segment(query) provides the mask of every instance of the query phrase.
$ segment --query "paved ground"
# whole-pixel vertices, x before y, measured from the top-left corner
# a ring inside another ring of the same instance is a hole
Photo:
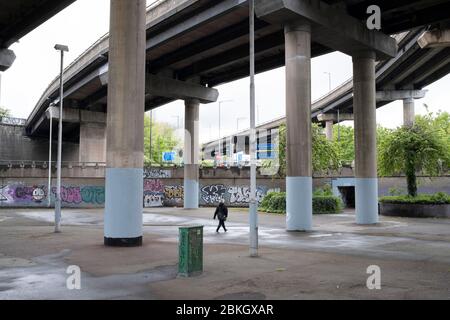
[[[284,216],[260,214],[260,258],[248,258],[248,229],[246,212],[232,209],[228,225],[229,233],[215,233],[216,222],[212,220],[213,209],[185,210],[171,208],[144,209],[144,246],[139,248],[107,248],[103,246],[102,210],[84,210],[66,209],[63,213],[63,234],[52,234],[53,211],[48,210],[0,209],[0,299],[419,299],[450,299],[450,219],[425,219],[383,218],[378,226],[359,226],[355,224],[353,211],[338,215],[314,216],[315,231],[310,233],[292,233],[284,231]],[[177,258],[178,226],[200,224],[205,226],[205,272],[200,276],[187,279],[177,277]],[[69,265],[78,265],[82,271],[82,289],[70,291],[66,289],[66,270]],[[367,268],[370,264],[381,267],[382,290],[367,290]]]

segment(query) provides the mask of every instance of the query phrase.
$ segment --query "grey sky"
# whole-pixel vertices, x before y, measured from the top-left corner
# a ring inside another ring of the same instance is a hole
[[[69,45],[71,51],[67,54],[66,65],[75,59],[109,29],[109,0],[78,0],[72,5],[33,31],[11,47],[18,56],[13,67],[2,75],[2,91],[0,104],[10,109],[13,116],[27,118],[44,90],[59,73],[59,55],[53,48],[55,42]],[[221,130],[222,136],[236,131],[238,118],[241,131],[249,126],[249,79],[245,79],[218,87],[220,94],[219,100],[233,100],[222,105]],[[258,114],[259,122],[265,122],[284,115],[285,91],[284,67],[257,76],[256,82]],[[327,93],[329,88],[327,71],[331,73],[333,88],[351,77],[352,73],[351,57],[339,53],[334,53],[313,59],[312,66],[312,96],[314,100]],[[416,102],[416,113],[425,114],[424,103],[428,104],[433,112],[440,110],[450,111],[450,74],[427,88],[428,92],[426,98]],[[201,106],[200,118],[201,136],[202,142],[217,138],[219,123],[218,103]],[[398,101],[380,108],[377,113],[377,122],[384,126],[393,128],[402,124],[402,102]],[[178,101],[155,110],[154,115],[158,121],[164,121],[176,126],[178,116],[183,126],[184,102]],[[151,0],[147,3],[155,2]]]

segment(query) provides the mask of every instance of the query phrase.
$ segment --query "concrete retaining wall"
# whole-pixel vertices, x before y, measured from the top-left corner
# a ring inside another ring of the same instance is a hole
[[[0,168],[0,207],[46,207],[48,192],[47,181],[48,170],[41,168]],[[216,206],[222,197],[229,207],[247,207],[249,202],[249,168],[240,169],[234,168],[232,169],[201,169],[200,179],[199,202],[201,206]],[[104,168],[100,167],[74,167],[63,169],[62,190],[63,207],[95,208],[104,206],[105,193]],[[171,206],[182,206],[184,201],[183,168],[173,169],[163,169],[153,168],[144,170],[143,182],[144,186],[143,207]],[[434,193],[440,191],[450,193],[450,176],[430,179],[423,177],[419,178],[419,193]],[[285,180],[259,175],[257,180],[258,190],[257,194],[258,200],[262,199],[268,191],[285,191]],[[406,190],[406,182],[404,177],[380,178],[379,185],[379,192],[380,196],[389,194],[389,188],[396,188],[400,190]],[[315,177],[313,181],[315,189],[329,183],[338,192],[338,186],[354,186],[353,178]],[[51,203],[53,204],[55,195],[54,187],[50,191]],[[52,186],[56,186],[56,181],[52,180]]]

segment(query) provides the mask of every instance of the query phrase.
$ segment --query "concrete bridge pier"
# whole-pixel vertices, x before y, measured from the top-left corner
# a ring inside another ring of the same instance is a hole
[[[407,98],[403,100],[403,122],[404,126],[411,126],[414,124],[415,118],[415,107],[414,98]]]
[[[290,24],[285,27],[286,65],[286,112],[287,134],[287,175],[286,180],[287,202],[287,231],[308,231],[312,229],[312,159],[311,110],[311,28],[309,24]]]
[[[199,209],[199,108],[200,102],[196,99],[189,99],[185,101],[185,136],[184,159],[184,209]]]
[[[333,141],[333,129],[334,121],[327,121],[325,122],[326,130],[326,137],[328,141]]]
[[[142,246],[143,171],[144,157],[144,114],[145,90],[146,0],[111,0],[110,32],[109,73],[107,127],[107,152],[105,216],[104,223],[104,245],[109,246]]]
[[[375,224],[379,222],[378,211],[378,191],[376,137],[376,95],[375,72],[375,53],[370,51],[365,51],[353,55],[354,99],[355,152],[355,173],[356,177],[355,181],[356,187],[356,220],[357,224]]]

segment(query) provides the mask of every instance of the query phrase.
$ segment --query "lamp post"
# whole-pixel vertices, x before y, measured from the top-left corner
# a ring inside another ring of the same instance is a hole
[[[64,56],[64,52],[68,52],[69,50],[68,46],[64,45],[57,44],[54,48],[55,50],[60,51],[61,58],[60,71],[60,88],[59,111],[59,120],[58,143],[57,166],[57,185],[56,189],[55,212],[55,233],[61,232],[61,169],[62,147],[62,129],[63,107],[63,76]]]
[[[249,0],[250,28],[250,91],[250,151],[251,166],[250,179],[250,198],[249,209],[250,253],[251,257],[258,257],[258,218],[256,194],[256,115],[256,108],[255,85],[255,5],[254,0]]]
[[[219,101],[219,139],[218,150],[218,154],[221,155],[221,137],[222,139],[221,132],[221,107],[223,103],[232,102],[234,101],[232,100],[221,100],[223,101]]]
[[[52,159],[52,126],[53,128],[52,119],[53,119],[52,108],[54,107],[54,103],[50,104],[48,111],[49,113],[49,151],[48,172],[48,190],[47,195],[48,207],[52,206],[51,205],[51,179]]]
[[[153,112],[154,111],[150,110],[150,117],[149,140],[149,158],[150,168],[152,165],[152,128],[153,116]]]

